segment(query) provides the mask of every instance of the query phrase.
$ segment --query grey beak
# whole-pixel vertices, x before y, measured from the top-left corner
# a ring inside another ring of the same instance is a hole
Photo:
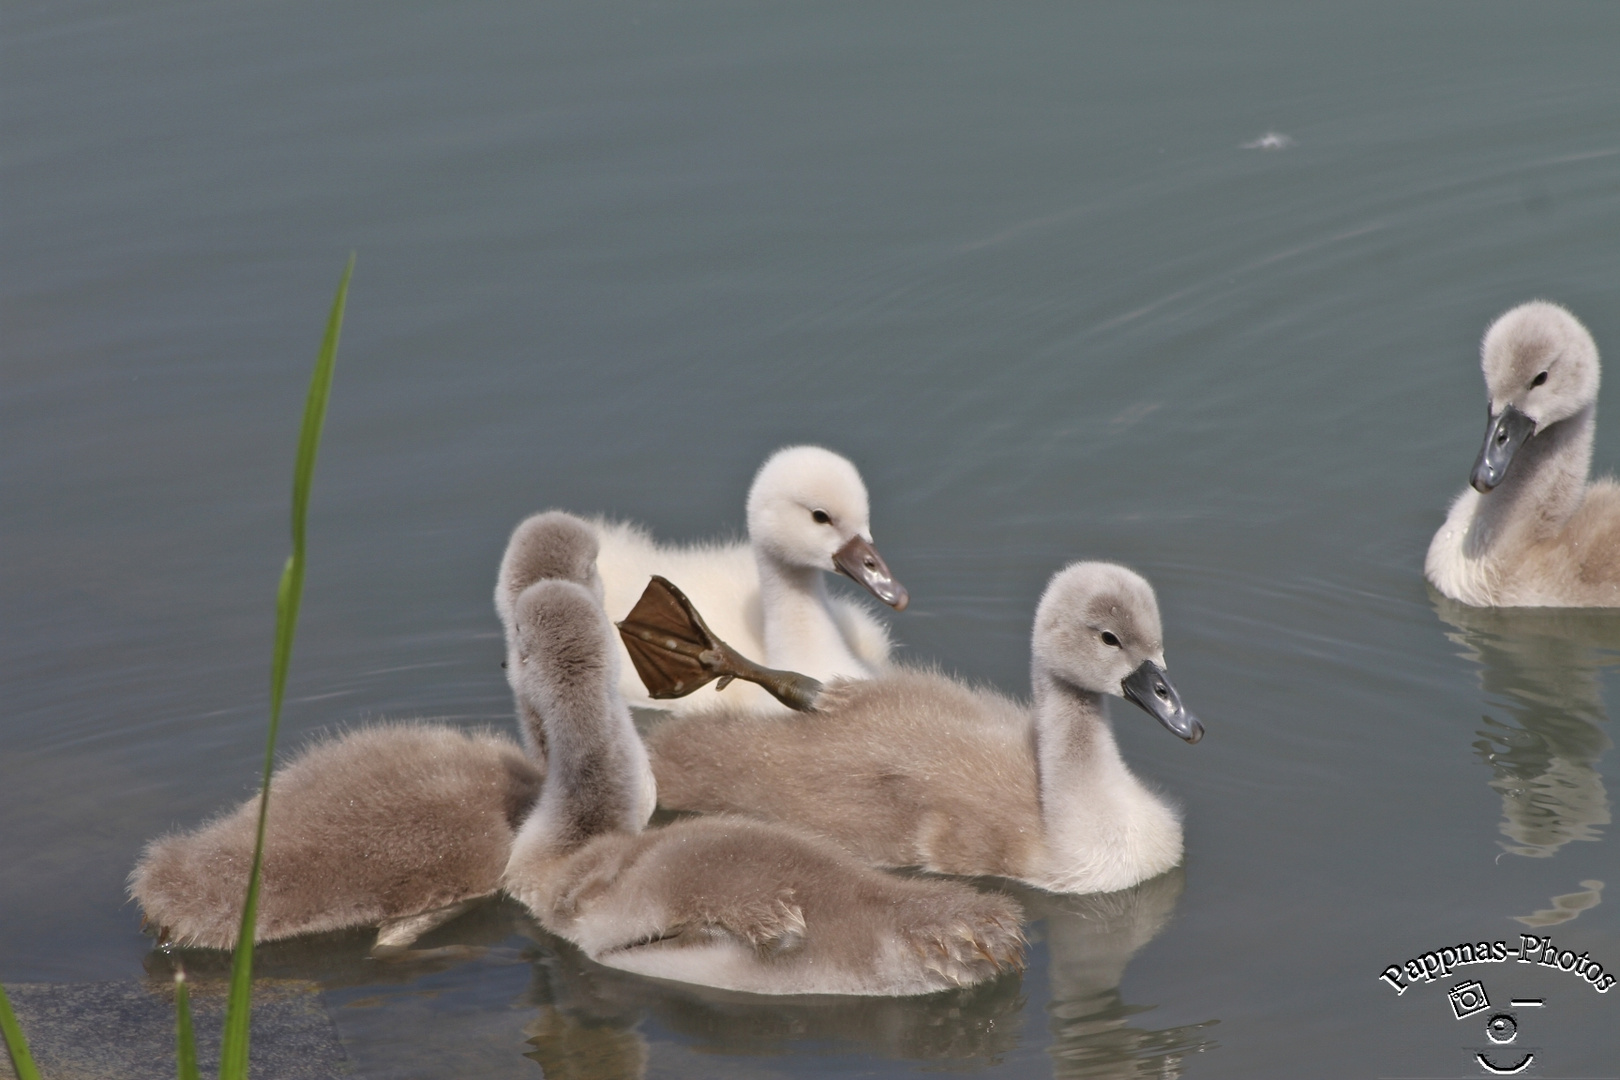
[[[1487,494],[1500,484],[1517,451],[1524,442],[1535,433],[1536,422],[1510,404],[1490,420],[1483,446],[1472,470],[1470,484],[1482,494]]]
[[[1169,730],[1189,743],[1196,743],[1203,737],[1204,729],[1198,718],[1186,710],[1164,670],[1151,660],[1146,660],[1121,682],[1123,696],[1154,716]]]
[[[893,577],[884,561],[870,542],[857,534],[833,554],[833,561],[836,569],[859,583],[879,599],[897,611],[903,611],[909,603],[909,592]]]

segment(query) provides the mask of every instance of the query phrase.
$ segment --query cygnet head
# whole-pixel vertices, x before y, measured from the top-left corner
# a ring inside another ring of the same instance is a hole
[[[1489,398],[1490,419],[1485,442],[1470,478],[1474,488],[1486,494],[1500,483],[1517,449],[1537,432],[1578,413],[1596,400],[1600,381],[1600,365],[1596,344],[1587,329],[1566,309],[1550,302],[1534,301],[1511,309],[1492,323],[1482,341],[1481,360]]]
[[[749,537],[756,548],[787,567],[844,572],[896,610],[904,610],[910,598],[905,588],[896,581],[872,544],[867,491],[855,466],[842,456],[817,446],[794,446],[777,451],[759,469],[746,500]]]
[[[550,511],[528,517],[517,526],[511,536],[500,564],[494,598],[498,614],[510,633],[514,626],[514,604],[526,588],[543,579],[567,580],[585,587],[601,601],[602,585],[596,569],[599,542],[594,531],[584,520],[562,511]]]
[[[1032,637],[1032,656],[1035,669],[1080,690],[1123,697],[1147,711],[1173,733],[1193,744],[1203,736],[1203,725],[1184,706],[1164,670],[1163,632],[1156,598],[1151,585],[1134,571],[1119,565],[1100,562],[1080,562],[1067,567],[1052,577],[1038,605]]]

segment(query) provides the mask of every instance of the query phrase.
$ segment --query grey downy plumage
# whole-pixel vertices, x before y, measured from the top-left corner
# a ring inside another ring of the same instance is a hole
[[[1039,603],[1032,635],[1033,707],[928,670],[901,669],[867,681],[834,682],[822,689],[812,712],[784,718],[723,713],[684,715],[663,723],[647,737],[662,806],[677,810],[741,813],[811,829],[873,865],[920,868],[944,874],[1007,876],[1053,892],[1084,893],[1122,889],[1178,865],[1184,850],[1178,811],[1130,772],[1115,743],[1106,697],[1128,697],[1189,743],[1201,738],[1203,727],[1184,707],[1165,673],[1162,628],[1154,590],[1141,576],[1119,565],[1090,562],[1071,565],[1054,576]]]
[[[1588,483],[1600,376],[1599,352],[1589,332],[1569,311],[1555,304],[1537,300],[1511,309],[1492,323],[1480,347],[1488,398],[1488,428],[1470,479],[1431,542],[1425,562],[1426,577],[1444,596],[1477,607],[1620,607],[1620,486],[1607,477]]]
[[[417,937],[498,891],[515,832],[539,797],[546,762],[542,724],[516,699],[527,753],[507,736],[418,722],[374,725],[317,741],[277,771],[273,778],[255,939],[264,941],[351,927],[379,926],[377,956],[399,956]],[[235,946],[255,837],[258,797],[194,830],[167,835],[148,844],[130,878],[130,892],[161,939],[185,946],[228,948]],[[541,578],[568,577],[592,587],[597,543],[588,528],[568,514],[534,515],[515,529],[500,568],[495,601],[509,638],[512,600]]]
[[[1013,900],[953,882],[896,877],[861,865],[831,843],[786,826],[732,816],[686,819],[655,830],[641,827],[651,806],[645,753],[618,688],[618,660],[609,621],[592,593],[575,582],[545,580],[526,589],[515,604],[517,683],[545,724],[550,763],[545,791],[515,842],[503,884],[550,930],[573,942],[601,964],[647,975],[754,993],[916,994],[978,982],[1022,965],[1021,911]]]

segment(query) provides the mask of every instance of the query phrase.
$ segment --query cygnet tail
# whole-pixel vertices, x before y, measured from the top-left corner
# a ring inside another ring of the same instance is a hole
[[[719,678],[721,690],[734,678],[758,684],[789,708],[799,711],[812,711],[823,687],[820,682],[799,673],[766,668],[747,659],[716,636],[680,589],[662,576],[654,575],[634,608],[623,621],[616,624],[640,678],[653,699],[680,698]]]

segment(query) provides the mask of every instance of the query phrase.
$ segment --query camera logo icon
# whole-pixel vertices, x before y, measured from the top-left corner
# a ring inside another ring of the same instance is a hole
[[[1461,1019],[1491,1008],[1484,986],[1475,979],[1455,985],[1448,992],[1448,998],[1456,1018]]]

